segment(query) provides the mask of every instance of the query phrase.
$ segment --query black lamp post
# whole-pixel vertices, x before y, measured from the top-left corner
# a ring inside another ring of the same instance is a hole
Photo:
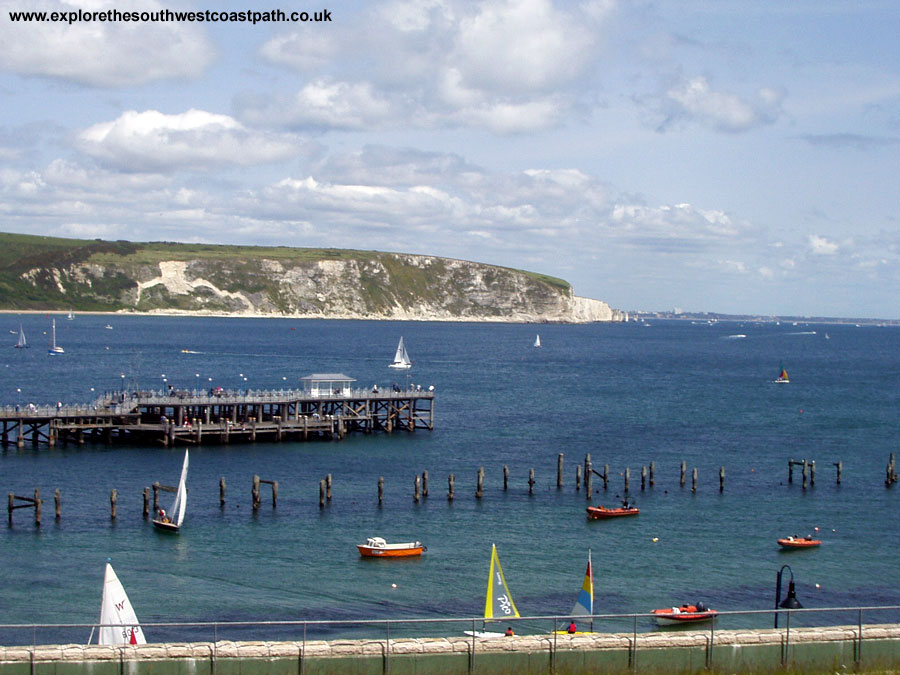
[[[798,601],[796,596],[794,579],[792,570],[789,565],[783,565],[777,574],[775,601],[775,609],[783,608],[784,609],[797,609],[802,608],[802,604]],[[782,574],[786,568],[790,573],[790,577],[787,595],[783,601],[780,600],[782,580]],[[778,628],[778,612],[776,611],[775,616],[774,627]]]

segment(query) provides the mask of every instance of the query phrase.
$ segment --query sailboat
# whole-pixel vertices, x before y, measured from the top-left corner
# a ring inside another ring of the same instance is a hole
[[[593,579],[592,572],[591,551],[589,548],[589,554],[587,566],[581,590],[577,598],[573,609],[569,615],[573,617],[584,616],[593,616]],[[592,631],[576,631],[576,634],[586,634],[592,632]],[[570,632],[567,630],[560,630],[555,632],[561,634]],[[591,619],[591,629],[593,628]]]
[[[790,381],[786,369],[782,368],[781,372],[778,378],[773,382],[778,383],[789,383]]]
[[[503,574],[495,544],[492,544],[492,550],[484,613],[485,625],[488,620],[499,620],[505,618],[519,617],[520,616],[511,596]],[[503,637],[506,633],[483,631],[464,631],[465,634],[480,638]]]
[[[57,354],[61,354],[65,353],[63,347],[56,345],[55,319],[51,319],[51,335],[50,346],[47,352],[52,355]]]
[[[175,500],[168,515],[163,509],[157,514],[157,518],[153,519],[153,525],[160,529],[177,533],[184,519],[186,506],[186,480],[189,462],[188,452],[186,449],[184,458],[182,470],[176,492]]]
[[[20,327],[18,333],[18,338],[17,342],[14,346],[17,348],[27,348],[28,346],[24,333],[23,328],[21,322]]]
[[[147,644],[133,608],[121,583],[108,561],[105,570],[101,604],[100,623],[98,637],[98,645]],[[93,638],[93,630],[88,642]]]
[[[535,349],[536,348],[540,348],[541,347],[541,343],[539,334],[537,334],[534,344]]]
[[[404,344],[403,338],[401,335],[393,362],[389,366],[390,368],[401,369],[407,369],[411,368],[412,363],[410,360]]]
[[[67,316],[67,320],[74,320],[75,317],[74,316],[73,310],[70,309]]]

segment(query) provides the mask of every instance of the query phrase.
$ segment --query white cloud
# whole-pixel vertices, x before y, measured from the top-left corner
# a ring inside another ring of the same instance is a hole
[[[294,135],[266,133],[247,129],[235,119],[229,116],[193,109],[184,113],[170,115],[154,110],[140,112],[128,110],[113,121],[96,124],[84,130],[78,135],[76,143],[81,150],[103,162],[130,171],[164,171],[181,168],[201,168],[224,164],[252,165],[279,161],[302,153],[307,146],[306,142]]]
[[[808,235],[808,243],[811,253],[820,256],[829,256],[834,255],[838,252],[839,248],[838,244],[818,235]]]
[[[662,105],[666,120],[663,124],[663,128],[675,120],[687,120],[710,126],[716,130],[728,132],[741,132],[773,122],[780,114],[781,103],[783,96],[773,89],[768,88],[757,91],[757,100],[753,101],[731,92],[714,90],[706,78],[698,76],[669,88],[665,95]]]
[[[4,21],[0,21],[0,69],[24,75],[58,78],[96,87],[126,87],[169,78],[195,78],[201,75],[214,58],[214,52],[203,31],[187,22],[113,21],[96,21],[68,23],[46,21],[14,22],[8,19],[8,11],[76,12],[80,9],[87,11],[149,12],[163,10],[163,6],[154,0],[79,0],[65,1],[16,0],[1,2]]]

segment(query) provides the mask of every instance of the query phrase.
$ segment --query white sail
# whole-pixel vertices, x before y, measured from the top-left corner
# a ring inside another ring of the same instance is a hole
[[[20,322],[20,326],[18,340],[15,347],[20,348],[25,348],[28,346],[27,343],[22,325]]]
[[[55,319],[51,319],[51,339],[49,351],[50,354],[60,354],[64,353],[64,349],[56,344],[56,334]]]
[[[186,480],[189,462],[188,451],[186,450],[181,474],[176,493],[176,497],[171,510],[173,523],[179,528],[184,520],[186,505]]]
[[[109,562],[106,565],[102,595],[98,644],[105,645],[134,644],[147,644],[133,608],[122,585]]]
[[[539,333],[536,337],[535,344],[534,342],[534,347],[541,347],[541,343]]]
[[[393,362],[388,366],[392,368],[403,369],[409,369],[412,364],[410,360],[404,344],[403,338],[401,335]]]

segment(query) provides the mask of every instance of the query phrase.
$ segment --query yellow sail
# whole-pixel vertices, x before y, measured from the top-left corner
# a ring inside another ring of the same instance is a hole
[[[497,619],[507,617],[520,617],[513,601],[505,580],[500,563],[496,547],[492,543],[492,551],[484,617],[488,619]]]

